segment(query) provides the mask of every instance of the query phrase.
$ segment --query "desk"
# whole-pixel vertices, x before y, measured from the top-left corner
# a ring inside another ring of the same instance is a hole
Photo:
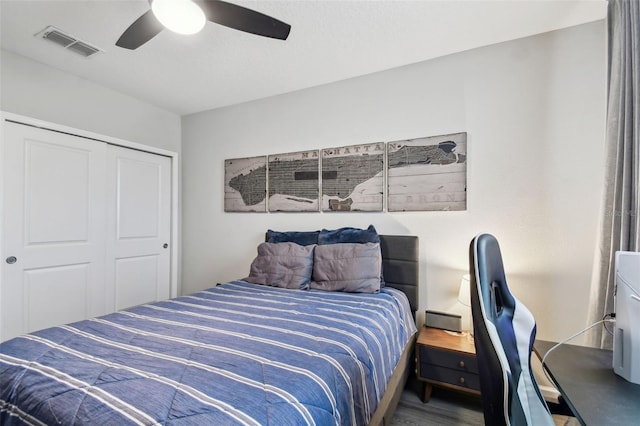
[[[565,344],[555,349],[545,360],[545,367],[569,406],[581,423],[588,426],[615,425],[637,425],[640,418],[640,385],[632,384],[614,373],[612,367],[612,351],[594,348]],[[534,345],[537,353],[542,357],[555,343],[537,340]]]

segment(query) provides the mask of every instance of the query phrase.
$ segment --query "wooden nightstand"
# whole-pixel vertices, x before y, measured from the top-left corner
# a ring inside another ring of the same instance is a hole
[[[473,340],[466,335],[458,334],[435,328],[423,327],[417,339],[416,353],[417,379],[426,383],[423,396],[423,402],[429,402],[433,385],[471,394],[480,395],[480,385],[478,371],[478,365]]]

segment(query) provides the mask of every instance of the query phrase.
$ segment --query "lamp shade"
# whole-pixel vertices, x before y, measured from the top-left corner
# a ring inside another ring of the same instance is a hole
[[[459,289],[458,297],[458,301],[467,307],[471,307],[470,296],[470,274],[466,274],[462,276]]]
[[[190,0],[153,0],[151,7],[154,14],[158,20],[168,29],[177,33],[186,35],[190,34],[194,34],[200,31],[204,26],[206,22],[206,18],[202,10],[199,5]]]

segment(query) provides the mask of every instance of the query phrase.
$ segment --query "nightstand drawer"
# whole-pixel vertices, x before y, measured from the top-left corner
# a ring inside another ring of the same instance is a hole
[[[439,366],[464,372],[469,372],[475,374],[479,374],[477,359],[474,355],[456,352],[448,350],[439,349],[427,346],[420,346],[420,364],[421,370],[427,370],[433,366]]]
[[[438,366],[422,364],[420,373],[422,379],[432,380],[437,382],[449,384],[474,390],[480,391],[479,376],[476,374]]]

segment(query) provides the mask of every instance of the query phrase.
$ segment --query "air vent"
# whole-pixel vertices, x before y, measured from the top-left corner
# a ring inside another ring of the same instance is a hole
[[[85,57],[89,57],[95,54],[103,51],[103,50],[78,39],[78,38],[64,32],[53,26],[48,26],[48,27],[36,34],[36,36],[48,40],[76,53]]]
[[[97,48],[81,41],[77,41],[67,47],[68,49],[84,56],[88,57],[101,51]]]

